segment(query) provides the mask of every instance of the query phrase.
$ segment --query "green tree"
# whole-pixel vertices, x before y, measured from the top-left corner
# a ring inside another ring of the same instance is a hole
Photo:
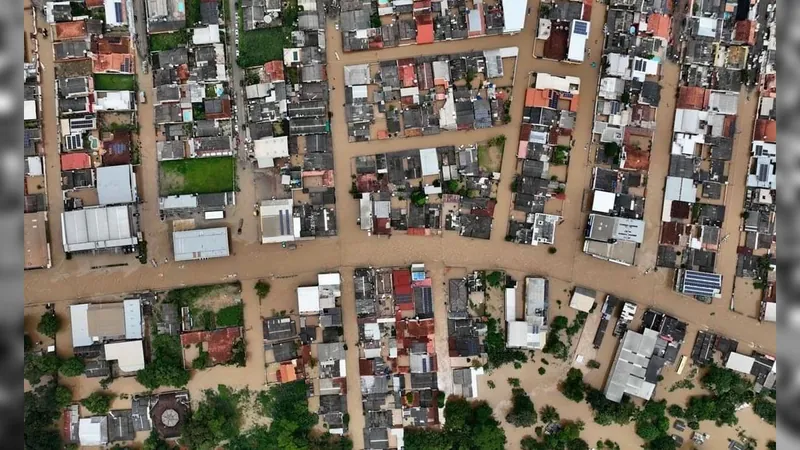
[[[74,356],[62,362],[61,363],[59,369],[60,374],[69,377],[73,377],[78,376],[83,374],[85,369],[85,363],[79,358]]]
[[[540,414],[542,422],[546,424],[558,422],[560,421],[560,415],[555,407],[551,405],[544,405],[540,410]]]
[[[676,442],[671,436],[667,435],[662,435],[649,442],[645,445],[645,449],[652,450],[676,450],[678,447]]]
[[[416,189],[410,193],[410,200],[414,205],[419,206],[423,206],[428,202],[427,196],[422,189]]]
[[[595,423],[606,426],[612,424],[627,425],[637,415],[637,409],[635,405],[630,402],[630,398],[626,394],[619,403],[607,399],[602,391],[589,387],[588,386],[586,394],[586,399],[593,411]]]
[[[587,442],[582,439],[578,438],[570,441],[567,443],[566,450],[589,450],[589,446]]]
[[[167,442],[166,440],[161,437],[157,430],[153,429],[148,437],[144,442],[143,446],[143,450],[170,450],[171,446]]]
[[[136,378],[138,382],[148,389],[154,390],[162,386],[184,387],[188,382],[190,377],[190,373],[183,368],[183,361],[182,349],[178,336],[158,335],[152,339],[152,349],[153,361],[137,373]]]
[[[427,428],[411,427],[404,430],[404,438],[405,448],[409,450],[449,450],[453,447],[447,432]]]
[[[26,333],[24,335],[24,352],[28,352],[33,349],[33,342],[31,337]]]
[[[37,331],[42,334],[53,338],[59,330],[60,326],[60,322],[57,316],[54,312],[48,311],[41,315],[41,317],[39,322],[37,326]]]
[[[527,393],[522,388],[512,388],[512,408],[506,416],[506,421],[517,427],[528,427],[534,425],[537,421],[537,415],[534,404]]]
[[[776,404],[773,402],[763,397],[758,397],[753,404],[753,411],[761,418],[767,422],[772,425],[776,425]]]
[[[221,442],[235,438],[239,434],[241,423],[241,412],[238,405],[239,399],[237,394],[224,385],[218,385],[218,391],[208,390],[204,392],[205,397],[194,411],[188,418],[183,430],[182,444],[192,449],[205,450],[216,449]]]
[[[256,282],[254,287],[257,295],[260,300],[262,300],[269,294],[271,287],[269,283],[261,279]]]
[[[636,434],[646,441],[651,441],[661,436],[666,434],[669,428],[669,422],[666,416],[666,400],[656,401],[650,400],[645,406],[637,415],[636,420]]]
[[[770,450],[776,450],[777,446],[776,441],[773,440],[769,440],[767,444],[767,449]]]
[[[68,387],[61,385],[57,385],[54,389],[53,396],[53,400],[55,404],[58,409],[62,409],[68,406],[72,403],[72,391]]]
[[[668,407],[667,411],[672,417],[681,418],[685,417],[685,413],[683,409],[679,405],[673,404]]]
[[[583,374],[579,369],[571,368],[568,372],[565,380],[561,384],[560,388],[562,393],[566,398],[579,403],[583,401],[585,397],[585,385],[583,381]]]
[[[27,353],[24,358],[24,365],[23,376],[32,385],[38,384],[44,376],[56,374],[60,365],[60,359],[53,353],[48,353],[44,354],[38,353]]]
[[[89,410],[92,414],[99,415],[106,415],[110,409],[111,404],[114,398],[114,395],[105,393],[101,391],[96,391],[86,398],[81,400],[81,404]]]
[[[493,271],[486,275],[486,282],[488,286],[496,288],[500,287],[503,281],[504,275],[501,271]]]

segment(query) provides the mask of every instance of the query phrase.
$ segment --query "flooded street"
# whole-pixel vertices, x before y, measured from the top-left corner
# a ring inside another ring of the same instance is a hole
[[[352,278],[354,267],[392,267],[424,262],[433,280],[438,355],[447,355],[447,319],[446,294],[447,268],[505,269],[517,276],[534,275],[548,277],[565,287],[578,285],[639,303],[641,312],[650,305],[689,323],[689,333],[681,353],[688,356],[697,329],[709,329],[740,341],[740,352],[752,348],[775,354],[775,323],[760,323],[752,317],[753,304],[730,309],[736,261],[736,248],[756,97],[741,93],[734,149],[726,195],[727,208],[723,232],[733,238],[721,246],[717,270],[725,276],[722,297],[709,306],[673,292],[673,272],[653,269],[658,245],[665,178],[667,174],[679,67],[668,62],[663,65],[662,93],[650,166],[645,213],[645,240],[637,254],[637,266],[628,267],[592,258],[581,251],[586,215],[581,209],[582,197],[591,180],[591,167],[586,147],[590,140],[598,69],[590,66],[600,58],[605,7],[593,7],[588,45],[594,57],[579,65],[532,58],[536,15],[528,16],[524,31],[518,34],[345,54],[333,22],[329,20],[327,34],[328,69],[336,186],[337,237],[298,242],[296,251],[260,243],[257,218],[252,214],[256,198],[252,168],[239,164],[237,203],[226,220],[232,232],[244,220],[243,234],[232,233],[231,257],[186,263],[140,264],[134,257],[126,257],[127,267],[91,268],[120,257],[77,256],[66,260],[61,241],[61,196],[58,131],[56,125],[52,42],[40,37],[44,144],[46,149],[51,242],[53,266],[50,270],[25,271],[25,305],[40,305],[55,301],[62,323],[69,323],[68,305],[79,300],[103,300],[120,293],[219,283],[234,278],[242,281],[247,349],[247,368],[221,366],[193,373],[189,388],[196,401],[202,391],[224,383],[235,388],[261,389],[265,383],[262,320],[277,311],[296,309],[296,286],[315,283],[317,273],[339,271],[343,277],[342,301],[348,372],[347,389],[351,436],[356,449],[363,448],[363,419],[358,371],[358,336]],[[509,125],[406,139],[349,143],[343,109],[345,92],[343,66],[417,56],[511,47],[519,47]],[[415,148],[473,144],[502,134],[507,138],[492,235],[489,241],[463,238],[449,231],[438,237],[419,237],[400,234],[389,237],[367,236],[358,226],[359,204],[349,193],[352,157]],[[510,187],[517,162],[516,148],[528,75],[536,71],[581,78],[581,96],[568,172],[565,201],[551,200],[548,208],[557,208],[564,220],[556,229],[555,254],[549,254],[546,246],[527,246],[505,242],[512,196]],[[549,364],[543,364],[539,354],[519,371],[510,366],[478,378],[480,397],[490,402],[501,421],[510,405],[509,377],[519,378],[524,389],[532,395],[537,410],[548,403],[556,407],[564,420],[580,419],[588,424],[582,438],[591,444],[611,437],[624,449],[636,449],[642,444],[631,427],[594,427],[588,405],[569,402],[555,388],[570,366],[549,358]],[[141,198],[141,220],[149,257],[161,261],[172,258],[170,227],[159,219],[156,150],[152,102],[139,105],[141,165],[137,169]],[[618,341],[608,336],[595,357],[603,367],[586,373],[586,381],[601,388]],[[748,410],[740,413],[740,426],[761,444],[775,437],[775,427],[760,425],[760,420]],[[667,392],[667,388],[679,377],[670,366],[654,397],[678,404],[690,391]],[[736,430],[703,423],[703,431],[712,434],[711,449],[722,448],[728,438],[736,438]],[[79,400],[99,388],[99,380],[81,377],[65,380]],[[562,288],[551,294],[551,315],[573,316]],[[62,358],[72,354],[71,334],[66,328],[57,335],[57,352]],[[110,389],[121,394],[144,390],[131,378],[115,380]],[[518,429],[505,424],[510,449],[518,448],[519,440],[534,429]],[[451,389],[449,360],[445,357],[439,360],[440,383],[445,390]],[[252,286],[260,278],[272,283],[270,295],[260,303]],[[139,89],[152,93],[152,74],[139,73]],[[751,295],[742,287],[742,301],[752,302]],[[33,28],[31,15],[26,13],[26,31]],[[530,9],[538,11],[539,1],[529,0]],[[563,301],[563,309],[557,310],[555,299]],[[538,375],[538,367],[546,367],[546,374]]]

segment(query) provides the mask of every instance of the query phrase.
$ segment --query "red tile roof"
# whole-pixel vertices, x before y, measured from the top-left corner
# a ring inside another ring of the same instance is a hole
[[[67,39],[73,39],[87,36],[86,21],[72,21],[70,22],[65,22],[57,23],[55,27],[56,29],[56,37],[58,40]]]
[[[548,107],[550,103],[551,93],[550,89],[543,89],[529,88],[526,90],[525,103],[525,107]]]
[[[679,98],[676,107],[685,109],[704,110],[708,108],[710,94],[710,90],[700,87],[681,86],[679,90]]]
[[[411,275],[410,270],[406,269],[400,269],[392,271],[392,278],[395,295],[411,295],[412,291],[411,286]]]
[[[416,17],[417,31],[416,43],[420,44],[429,44],[434,42],[434,29],[432,20],[429,14],[424,14]]]
[[[103,38],[95,37],[92,42],[92,47],[94,52],[103,54],[114,53],[120,53],[125,54],[130,53],[131,48],[130,45],[130,39],[126,37]]]
[[[285,81],[284,65],[282,61],[276,60],[274,61],[270,61],[264,64],[264,70],[266,74],[269,79],[266,81],[270,82]]]
[[[407,64],[401,64],[401,61],[398,61],[398,66],[399,76],[403,87],[412,87],[416,85],[416,75],[413,60],[409,60]]]
[[[77,153],[69,153],[61,155],[61,170],[74,170],[92,168],[91,156],[87,153],[75,152]]]
[[[647,24],[648,31],[652,33],[655,36],[668,40],[670,35],[671,17],[664,14],[652,14],[648,17]]]
[[[102,54],[96,55],[93,59],[93,73],[115,72],[132,73],[135,69],[133,62],[133,54],[128,54],[113,53],[111,54]]]
[[[744,20],[736,22],[734,32],[734,41],[738,41],[745,42],[750,45],[755,45],[755,38],[756,26],[755,22],[748,20]]]
[[[777,139],[777,124],[775,120],[759,119],[756,121],[753,138],[755,140],[762,140],[768,142],[775,143]]]

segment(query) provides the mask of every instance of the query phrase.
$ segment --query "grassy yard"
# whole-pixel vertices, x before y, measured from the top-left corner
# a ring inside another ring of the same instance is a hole
[[[135,75],[117,74],[94,74],[94,90],[131,91],[136,90],[136,79]]]
[[[291,47],[291,34],[296,28],[298,13],[296,0],[290,0],[289,6],[284,9],[282,19],[283,25],[279,27],[244,31],[243,14],[239,13],[239,25],[241,33],[239,45],[240,55],[237,60],[238,65],[245,68],[262,65],[270,60],[283,60],[283,49]]]
[[[235,159],[230,157],[217,157],[215,158],[202,158],[167,161],[160,162],[160,190],[162,195],[198,194],[228,192],[235,190]]]
[[[184,29],[179,31],[170,33],[163,33],[153,34],[149,36],[149,48],[151,52],[155,52],[174,49],[183,46],[188,43],[189,39],[188,32]]]

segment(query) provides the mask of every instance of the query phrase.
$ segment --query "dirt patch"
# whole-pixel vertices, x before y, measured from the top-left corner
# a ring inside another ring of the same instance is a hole
[[[183,175],[178,173],[172,172],[160,171],[159,176],[159,186],[160,194],[164,196],[169,195],[170,192],[183,191],[185,184],[185,180]]]
[[[478,162],[481,169],[490,172],[500,172],[501,168],[503,152],[502,147],[491,145],[479,145],[478,150]]]

